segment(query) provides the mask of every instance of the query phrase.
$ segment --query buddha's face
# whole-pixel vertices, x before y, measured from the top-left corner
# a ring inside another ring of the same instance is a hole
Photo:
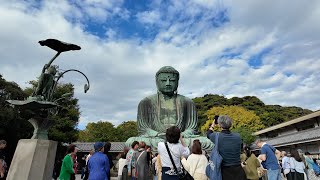
[[[173,73],[160,73],[157,78],[157,87],[160,92],[167,95],[173,95],[174,93],[174,91],[176,91],[178,87],[178,78],[177,74]]]

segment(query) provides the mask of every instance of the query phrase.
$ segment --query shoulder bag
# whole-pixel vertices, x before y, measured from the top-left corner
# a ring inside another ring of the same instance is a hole
[[[165,144],[167,151],[173,166],[175,171],[177,174],[179,178],[179,180],[194,180],[194,179],[184,168],[181,162],[181,168],[182,168],[181,172],[179,172],[174,162],[170,151],[168,146],[167,142],[163,143]]]
[[[216,133],[215,138],[215,144],[214,148],[211,153],[210,157],[209,162],[206,168],[206,174],[209,178],[211,180],[222,180],[221,166],[223,157],[219,154],[218,147],[219,137],[219,133]]]

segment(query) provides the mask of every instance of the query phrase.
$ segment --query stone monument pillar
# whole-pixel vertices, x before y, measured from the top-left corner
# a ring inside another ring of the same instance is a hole
[[[48,140],[48,130],[52,124],[50,117],[59,113],[59,101],[67,97],[71,93],[67,93],[58,98],[54,97],[53,94],[55,91],[59,80],[66,72],[74,71],[83,75],[86,79],[88,84],[85,84],[84,89],[85,94],[89,90],[90,86],[89,81],[86,75],[80,71],[75,69],[70,69],[56,75],[58,66],[52,64],[53,62],[62,52],[81,49],[81,47],[77,45],[63,42],[55,39],[48,39],[39,42],[41,46],[46,46],[58,52],[43,68],[36,88],[32,95],[25,100],[6,100],[9,103],[20,110],[20,116],[24,116],[34,127],[34,132],[31,139],[23,139],[19,140],[8,174],[7,180],[52,180],[53,171],[57,146],[57,142],[55,141]]]
[[[35,139],[21,139],[18,143],[8,174],[7,180],[51,180],[54,166],[56,152],[57,146],[57,142],[49,140]]]

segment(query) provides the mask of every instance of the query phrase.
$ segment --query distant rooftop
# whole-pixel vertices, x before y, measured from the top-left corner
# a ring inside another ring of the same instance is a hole
[[[288,126],[294,124],[307,120],[312,119],[312,118],[320,116],[320,110],[319,110],[315,112],[298,118],[285,122],[269,127],[259,131],[255,132],[254,135],[259,135],[275,130]]]
[[[267,140],[267,143],[276,147],[281,146],[286,146],[296,144],[311,142],[320,140],[320,127],[316,127],[318,128],[304,130],[304,131],[295,132],[287,135],[277,137]]]
[[[76,142],[72,144],[76,145],[80,152],[90,152],[91,149],[94,149],[94,143],[96,142]],[[111,147],[110,152],[121,152],[123,151],[125,147],[125,143],[123,142],[111,142]]]

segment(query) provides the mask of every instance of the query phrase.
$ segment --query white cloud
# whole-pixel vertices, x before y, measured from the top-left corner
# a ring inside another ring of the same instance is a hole
[[[102,21],[117,15],[126,20],[131,14],[130,10],[122,8],[122,1],[99,1],[84,1],[80,8],[67,1],[60,1],[59,5],[54,1],[45,1],[39,5],[34,1],[1,1],[0,6],[0,24],[4,25],[0,30],[0,72],[8,81],[16,81],[21,87],[26,87],[29,80],[36,79],[40,74],[42,67],[54,54],[52,50],[38,45],[37,41],[49,38],[56,38],[68,42],[78,44],[83,48],[79,51],[67,52],[62,54],[55,62],[64,70],[72,68],[81,70],[90,78],[91,88],[87,94],[83,93],[84,78],[76,74],[69,73],[64,77],[63,82],[71,82],[75,84],[76,94],[79,99],[81,111],[80,127],[84,127],[86,123],[104,119],[119,125],[120,121],[136,119],[137,105],[142,98],[156,92],[154,74],[163,65],[173,65],[181,74],[179,92],[190,97],[201,96],[207,93],[214,93],[229,97],[236,96],[256,95],[268,104],[294,105],[315,110],[320,109],[318,92],[320,91],[319,78],[320,58],[318,34],[320,26],[317,20],[320,10],[319,1],[311,1],[307,4],[302,2],[267,2],[249,1],[243,2],[231,1],[224,1],[225,6],[229,8],[230,22],[220,27],[210,27],[210,18],[215,15],[216,11],[211,14],[211,10],[216,10],[218,5],[223,3],[217,1],[213,4],[209,1],[199,1],[184,3],[173,1],[167,8],[168,21],[160,21],[164,12],[159,7],[160,1],[154,2],[151,10],[139,12],[137,16],[142,23],[157,23],[159,27],[159,32],[153,40],[147,40],[131,38],[127,40],[117,38],[117,30],[110,28],[106,30],[106,39],[97,37],[85,31],[87,20],[93,18]],[[262,58],[262,64],[258,67],[253,67],[248,64],[248,59],[268,47],[273,49]],[[191,16],[203,11],[203,19],[191,19],[184,21],[171,21],[177,13],[183,14],[178,17]],[[228,49],[240,56],[222,56]],[[30,8],[36,6],[41,6],[41,8]]]
[[[139,22],[149,24],[155,24],[159,23],[161,16],[160,17],[160,12],[156,11],[145,11],[140,13],[139,13],[136,15]]]

